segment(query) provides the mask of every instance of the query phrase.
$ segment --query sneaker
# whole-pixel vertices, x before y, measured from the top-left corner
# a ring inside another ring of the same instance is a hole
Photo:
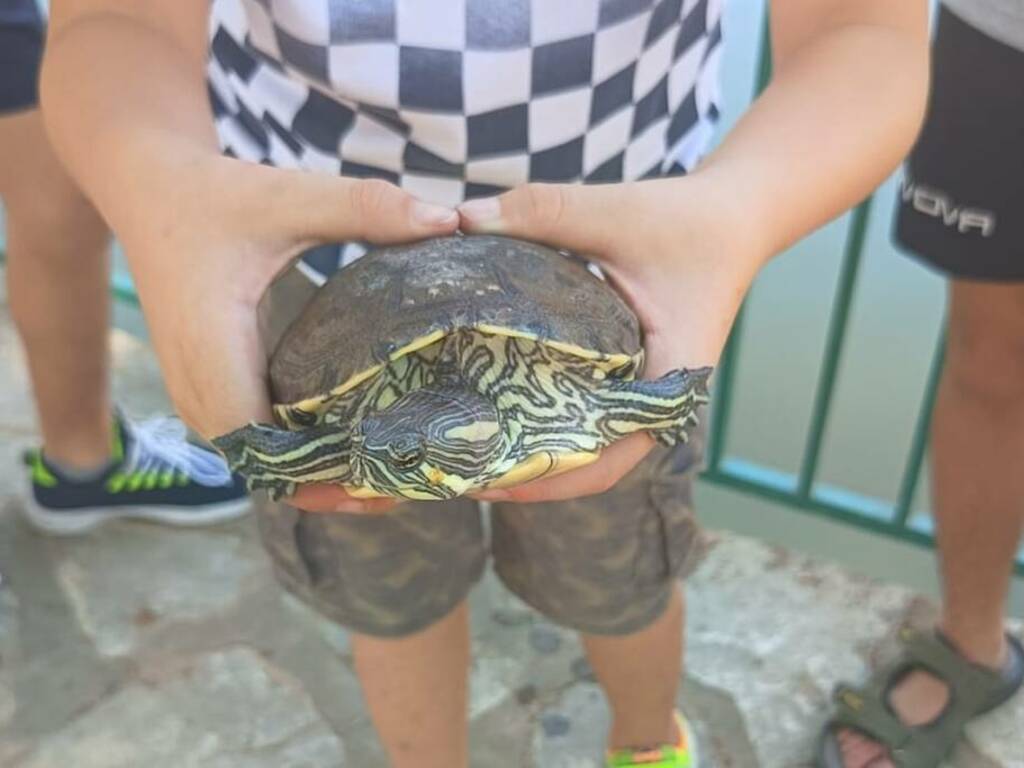
[[[23,457],[30,470],[31,493],[24,506],[25,516],[32,525],[48,533],[72,535],[85,532],[111,520],[122,519],[146,520],[181,526],[214,524],[241,517],[248,511],[250,503],[243,479],[232,474],[219,454],[189,442],[184,425],[175,418],[159,417],[135,424],[118,416],[115,426],[115,441],[112,465],[94,478],[83,480],[69,478],[47,460],[41,450],[31,450]]]
[[[608,753],[606,764],[607,768],[698,768],[696,749],[696,742],[689,724],[681,713],[677,711],[675,717],[680,742],[674,746],[669,745],[645,749],[636,749],[616,750]]]

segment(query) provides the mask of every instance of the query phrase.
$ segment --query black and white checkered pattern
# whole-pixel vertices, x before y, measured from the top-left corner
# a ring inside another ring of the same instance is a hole
[[[209,84],[223,150],[254,162],[392,181],[420,198],[449,205],[531,181],[608,182],[652,177],[692,169],[708,142],[717,113],[718,62],[721,51],[721,5],[713,0],[213,0]],[[318,281],[362,251],[356,246],[342,256],[334,248],[307,255],[305,272]]]

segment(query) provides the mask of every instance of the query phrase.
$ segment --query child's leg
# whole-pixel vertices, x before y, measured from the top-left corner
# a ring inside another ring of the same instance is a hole
[[[112,421],[108,396],[107,332],[108,328],[107,255],[109,235],[104,222],[67,176],[49,148],[38,111],[31,110],[0,118],[0,196],[6,209],[8,302],[26,352],[47,456],[69,467],[90,468],[102,465],[110,458]]]
[[[475,502],[466,499],[440,503],[408,503],[384,515],[360,515],[304,513],[281,505],[264,504],[259,515],[264,541],[283,585],[328,617],[352,630],[355,665],[373,721],[393,768],[467,768],[467,686],[469,663],[469,635],[465,597],[482,572],[486,560],[481,523]]]
[[[467,700],[470,640],[467,602],[463,601],[443,618],[417,633],[397,638],[386,638],[357,634],[352,637],[356,670],[375,726],[395,768],[463,768],[467,765]]]
[[[677,743],[672,715],[680,682],[682,662],[683,602],[678,579],[695,565],[701,549],[699,532],[691,510],[691,487],[697,468],[702,436],[698,430],[689,443],[671,448],[660,447],[608,493],[566,502],[495,506],[494,547],[497,572],[513,592],[556,622],[579,630],[594,672],[607,697],[612,716],[609,746],[613,749],[647,747]]]
[[[608,738],[608,747],[615,749],[677,743],[678,737],[674,730],[673,714],[682,671],[684,603],[682,590],[677,585],[663,614],[644,629],[622,636],[583,634],[582,639],[591,666],[608,699],[612,714],[612,726]]]

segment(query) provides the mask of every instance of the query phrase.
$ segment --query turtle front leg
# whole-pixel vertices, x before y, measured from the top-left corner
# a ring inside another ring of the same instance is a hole
[[[674,370],[655,380],[612,381],[601,392],[603,416],[598,420],[598,429],[610,442],[637,431],[647,431],[661,444],[673,446],[687,441],[691,429],[698,424],[697,409],[709,401],[707,382],[713,370],[710,366],[697,369],[680,369]]]
[[[296,483],[276,478],[247,476],[243,474],[246,482],[246,487],[251,494],[263,490],[271,501],[279,501],[294,494],[298,488]]]
[[[314,427],[303,430],[287,430],[266,424],[252,423],[246,426],[212,440],[213,445],[223,454],[230,467],[244,478],[250,491],[265,490],[274,501],[292,495],[300,483],[344,483],[351,478],[350,460],[351,444],[349,433],[340,429],[336,425]]]

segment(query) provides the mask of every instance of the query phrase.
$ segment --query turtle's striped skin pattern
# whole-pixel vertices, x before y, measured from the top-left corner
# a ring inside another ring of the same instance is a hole
[[[274,496],[293,492],[296,483],[331,482],[342,484],[358,496],[385,495],[424,499],[445,499],[502,481],[519,482],[587,463],[609,444],[633,432],[646,431],[668,446],[686,440],[687,430],[697,423],[696,410],[707,401],[707,379],[711,370],[674,371],[655,381],[636,381],[643,355],[603,354],[490,328],[456,330],[421,348],[405,352],[381,367],[374,375],[339,393],[275,408],[275,416],[286,430],[253,424],[215,441],[236,470],[246,476],[253,488],[268,488]]]

